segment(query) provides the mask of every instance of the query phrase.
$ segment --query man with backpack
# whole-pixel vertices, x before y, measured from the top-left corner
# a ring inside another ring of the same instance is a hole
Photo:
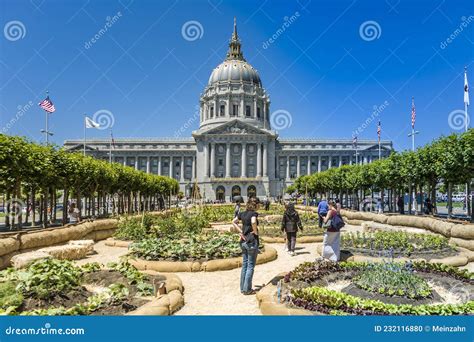
[[[326,230],[324,234],[322,256],[322,258],[330,260],[335,262],[340,260],[340,232],[341,228],[345,225],[340,214],[337,212],[336,205],[335,201],[329,201],[329,209],[326,216],[324,218],[324,224],[323,226]]]
[[[319,224],[319,228],[322,228],[323,222],[323,220],[326,216],[329,210],[328,203],[324,197],[319,203],[317,208],[318,214]]]

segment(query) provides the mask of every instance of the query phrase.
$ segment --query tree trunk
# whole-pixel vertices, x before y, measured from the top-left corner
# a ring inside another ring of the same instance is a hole
[[[448,218],[451,218],[452,216],[452,208],[453,210],[452,203],[452,183],[450,182],[448,182]]]
[[[69,189],[67,188],[65,188],[63,194],[63,205],[62,203],[63,208],[62,213],[62,225],[64,225],[68,223],[67,221],[68,205]]]

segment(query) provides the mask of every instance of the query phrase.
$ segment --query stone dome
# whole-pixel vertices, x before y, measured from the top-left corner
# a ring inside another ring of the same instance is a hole
[[[214,69],[210,76],[209,80],[208,85],[212,85],[216,83],[225,82],[241,82],[251,84],[262,88],[261,80],[257,70],[253,68],[250,64],[243,60],[229,59],[231,60],[226,60]]]

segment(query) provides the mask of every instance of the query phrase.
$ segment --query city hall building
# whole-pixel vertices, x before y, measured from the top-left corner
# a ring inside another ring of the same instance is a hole
[[[173,177],[179,181],[181,190],[186,196],[191,197],[193,185],[198,185],[200,194],[206,199],[230,201],[233,196],[240,195],[245,198],[253,196],[264,197],[275,197],[283,195],[287,186],[291,185],[297,177],[323,171],[329,168],[354,163],[369,163],[378,158],[378,142],[366,140],[357,142],[357,158],[352,139],[281,139],[271,126],[270,97],[264,88],[259,74],[244,58],[235,22],[234,29],[225,60],[212,71],[209,81],[200,98],[200,126],[189,139],[154,139],[115,139],[114,148],[110,150],[110,139],[88,139],[86,145],[87,154],[107,161],[112,150],[112,161],[150,173]],[[67,149],[82,151],[84,142],[81,140],[67,140],[64,145]],[[388,156],[392,150],[392,141],[381,141],[381,157]]]

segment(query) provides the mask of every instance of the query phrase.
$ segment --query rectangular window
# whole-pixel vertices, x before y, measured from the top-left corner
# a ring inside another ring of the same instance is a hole
[[[238,116],[238,107],[240,107],[236,104],[234,104],[233,107],[233,116]]]
[[[257,107],[257,118],[260,118],[261,116],[260,107]]]
[[[214,107],[211,106],[210,109],[210,117],[213,118],[214,114]]]
[[[246,116],[249,117],[251,116],[251,108],[248,104],[246,107]]]
[[[225,116],[225,105],[221,105],[220,108],[220,116]]]

